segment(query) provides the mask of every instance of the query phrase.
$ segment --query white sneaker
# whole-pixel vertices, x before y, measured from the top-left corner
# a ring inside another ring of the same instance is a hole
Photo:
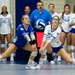
[[[43,66],[39,64],[36,66],[36,69],[41,69]]]
[[[50,64],[55,64],[55,62],[54,61],[50,61]]]
[[[14,58],[11,58],[10,56],[10,61],[13,62],[14,62]]]
[[[0,53],[0,61],[2,61],[2,55]]]
[[[37,68],[31,65],[26,65],[26,69],[30,69],[35,70]]]
[[[57,62],[61,62],[61,58],[57,58]]]

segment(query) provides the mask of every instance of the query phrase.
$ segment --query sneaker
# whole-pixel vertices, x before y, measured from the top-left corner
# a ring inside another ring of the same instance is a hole
[[[57,58],[57,62],[61,62],[61,58]]]
[[[36,69],[41,69],[43,66],[39,64],[36,66]]]
[[[10,56],[10,61],[13,62],[14,62],[14,58],[11,58]]]
[[[37,68],[31,65],[26,65],[26,69],[30,69],[35,70]]]
[[[0,61],[2,61],[2,55],[0,53]]]
[[[50,61],[50,64],[55,64],[55,62],[54,61]]]

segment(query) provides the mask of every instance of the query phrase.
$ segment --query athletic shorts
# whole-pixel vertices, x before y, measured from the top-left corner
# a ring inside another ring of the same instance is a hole
[[[19,39],[16,37],[14,37],[12,43],[16,45],[17,47],[22,48],[26,45],[27,41],[26,39]]]
[[[72,28],[71,33],[74,33],[75,35],[75,28]]]
[[[69,32],[65,32],[63,29],[62,32],[64,32],[66,34],[70,32],[72,31],[70,30]]]
[[[60,51],[58,50],[60,50],[64,47],[61,45],[58,47],[52,47],[54,53],[55,52],[56,53]]]

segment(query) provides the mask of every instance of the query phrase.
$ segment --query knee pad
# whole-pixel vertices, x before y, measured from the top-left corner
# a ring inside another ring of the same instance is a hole
[[[67,50],[71,50],[71,45],[68,45],[67,48]]]
[[[1,48],[5,48],[5,44],[1,44]]]
[[[45,49],[43,53],[42,54],[42,55],[46,55],[47,49]]]
[[[11,44],[10,42],[8,45],[8,48]]]
[[[36,52],[32,52],[31,55],[33,56],[37,56],[37,50]]]
[[[74,50],[74,46],[72,44],[71,46],[71,50]]]

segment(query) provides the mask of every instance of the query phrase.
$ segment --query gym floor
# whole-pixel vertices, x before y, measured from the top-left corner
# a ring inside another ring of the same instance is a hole
[[[26,64],[21,62],[20,63],[10,62],[0,62],[0,75],[75,75],[75,65],[67,63],[68,62],[62,61],[58,63],[57,64],[57,61],[55,65],[51,65],[49,62],[45,62],[43,68],[39,70],[29,70],[25,69]]]

